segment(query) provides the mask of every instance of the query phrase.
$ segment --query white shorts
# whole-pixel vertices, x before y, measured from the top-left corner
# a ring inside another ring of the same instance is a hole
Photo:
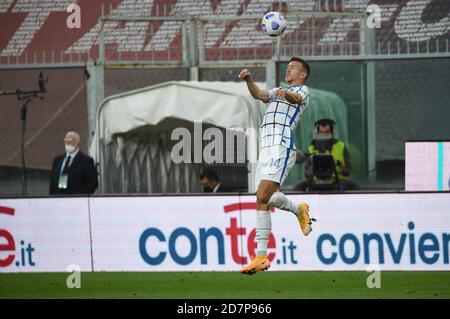
[[[268,180],[276,182],[282,185],[287,177],[289,172],[294,165],[296,160],[296,153],[294,149],[290,149],[282,145],[273,145],[261,149],[259,155],[256,169],[255,180],[255,186],[257,190],[261,180]]]

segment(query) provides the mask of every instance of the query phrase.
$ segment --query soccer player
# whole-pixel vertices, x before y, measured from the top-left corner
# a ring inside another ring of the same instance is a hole
[[[302,58],[292,57],[288,65],[285,75],[285,80],[288,85],[287,89],[277,88],[270,90],[260,89],[252,79],[250,71],[244,68],[238,76],[246,82],[250,94],[256,99],[268,104],[260,130],[260,150],[257,164],[255,181],[257,201],[256,206],[257,211],[256,234],[257,248],[255,257],[251,263],[241,269],[241,273],[251,275],[259,271],[267,270],[271,265],[267,256],[267,246],[272,227],[270,211],[271,207],[276,207],[280,209],[292,212],[298,219],[302,232],[306,237],[312,230],[311,224],[313,220],[309,216],[309,206],[305,203],[295,204],[279,191],[289,172],[295,163],[296,155],[294,141],[294,131],[308,105],[310,100],[308,87],[304,84],[310,73],[310,67]]]

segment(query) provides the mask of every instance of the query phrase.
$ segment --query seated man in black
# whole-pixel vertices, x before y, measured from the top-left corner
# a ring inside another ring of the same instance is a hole
[[[294,186],[293,190],[299,191],[322,190],[353,190],[358,188],[356,184],[349,180],[348,178],[352,170],[350,159],[350,155],[346,146],[343,142],[334,138],[334,129],[335,121],[328,119],[321,119],[315,123],[316,133],[308,149],[308,154],[305,173],[307,180],[301,182]]]
[[[210,192],[214,193],[221,192],[228,192],[228,189],[222,185],[222,184],[219,180],[217,173],[214,170],[210,169],[205,169],[200,175],[200,182],[203,187],[204,192]]]

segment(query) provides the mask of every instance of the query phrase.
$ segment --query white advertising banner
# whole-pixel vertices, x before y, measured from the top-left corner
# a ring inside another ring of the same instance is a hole
[[[224,212],[224,206],[231,203],[239,203],[239,196],[169,196],[163,197],[96,198],[91,204],[94,264],[94,271],[167,271],[202,270],[206,271],[235,269],[236,265],[231,260],[232,243],[227,235],[229,224],[229,219]]]
[[[312,216],[318,220],[313,226],[313,232],[306,238],[300,231],[298,221],[292,213],[276,210],[272,213],[273,232],[269,242],[269,257],[272,261],[272,270],[366,270],[371,265],[378,265],[383,270],[449,270],[450,220],[450,193],[411,194],[293,195],[288,197],[296,202],[305,201],[310,204]],[[255,235],[256,217],[254,196],[178,197],[143,198],[96,198],[91,205],[94,255],[94,269],[98,271],[235,271],[248,262],[256,249]]]
[[[91,262],[94,271],[236,271],[250,261],[256,250],[255,229],[256,223],[255,196],[162,196],[158,197],[108,197],[0,200],[0,271],[65,271],[68,264],[79,264],[82,270],[91,271]],[[269,257],[272,262],[271,271],[292,270],[366,270],[374,265],[383,270],[449,270],[450,230],[450,193],[402,193],[356,194],[288,195],[295,202],[305,201],[310,204],[312,217],[318,220],[313,225],[313,231],[307,238],[301,233],[297,219],[292,213],[276,209],[272,213],[272,232],[269,242]],[[2,207],[14,208],[14,215],[1,213]],[[91,237],[89,235],[89,212],[90,208]],[[10,245],[12,236],[16,249]]]
[[[28,198],[26,199],[0,199],[0,272],[66,272],[69,265],[78,265],[81,271],[92,271],[89,229],[88,202],[86,198]]]
[[[405,142],[405,190],[410,191],[446,191],[450,190],[450,141],[415,141],[415,142]]]

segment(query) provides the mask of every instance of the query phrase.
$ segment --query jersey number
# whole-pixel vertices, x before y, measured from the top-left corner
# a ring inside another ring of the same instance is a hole
[[[277,168],[278,169],[280,168],[281,164],[281,159],[278,159],[274,161],[274,159],[271,159],[271,165],[269,166],[273,166]]]

